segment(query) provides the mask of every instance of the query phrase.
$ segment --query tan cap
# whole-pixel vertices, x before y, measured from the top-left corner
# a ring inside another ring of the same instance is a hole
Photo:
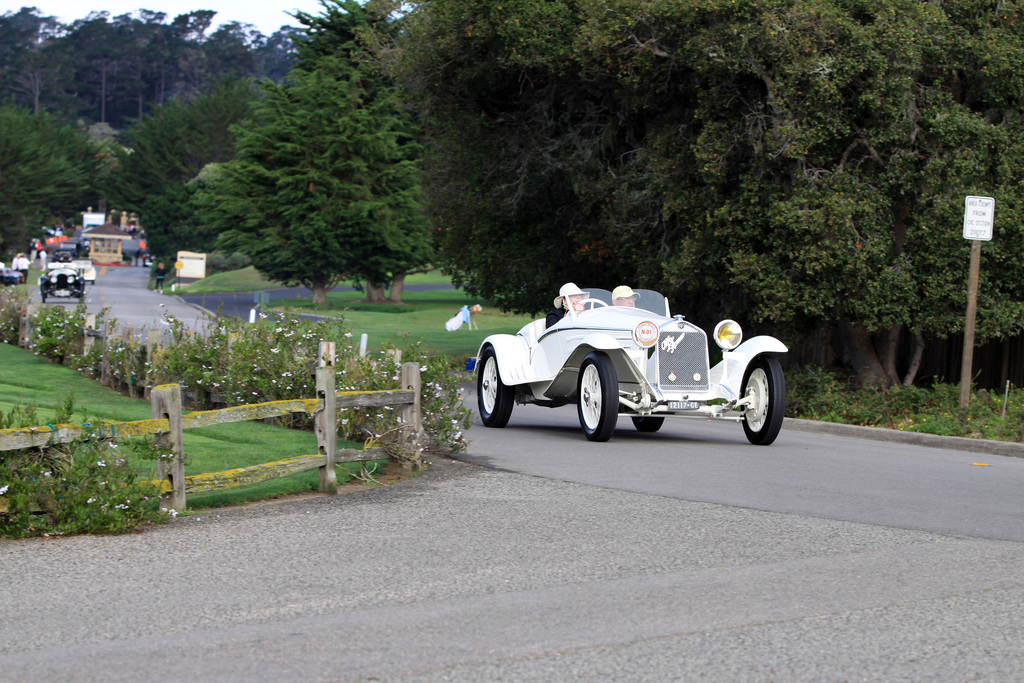
[[[628,286],[623,285],[615,288],[612,293],[612,298],[613,300],[617,299],[628,298],[637,296],[632,289]]]

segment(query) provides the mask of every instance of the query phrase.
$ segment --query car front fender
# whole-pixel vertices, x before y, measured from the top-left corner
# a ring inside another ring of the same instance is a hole
[[[572,351],[561,369],[545,392],[545,395],[551,398],[559,398],[571,395],[576,392],[576,385],[579,368],[588,354],[594,351],[601,351],[607,354],[614,366],[620,383],[625,382],[646,384],[646,380],[640,372],[635,363],[624,348],[621,341],[606,333],[595,332],[585,336]]]
[[[723,351],[723,360],[713,368],[711,374],[713,382],[726,385],[738,396],[741,389],[741,384],[747,368],[752,361],[758,356],[766,354],[776,354],[788,352],[788,347],[778,339],[768,336],[758,336],[745,341],[732,351]]]

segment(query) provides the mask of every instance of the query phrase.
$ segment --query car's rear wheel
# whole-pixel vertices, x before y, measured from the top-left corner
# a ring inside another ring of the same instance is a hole
[[[632,421],[637,431],[650,433],[657,432],[664,424],[665,418],[663,417],[643,416],[645,417],[632,417]]]
[[[784,417],[786,394],[784,373],[778,360],[771,356],[759,356],[749,365],[743,385],[743,396],[753,399],[743,414],[743,429],[749,442],[756,445],[768,445],[774,442],[780,431]]]
[[[614,365],[606,354],[598,352],[588,354],[581,365],[578,381],[578,413],[581,426],[589,441],[607,441],[614,432],[618,415],[618,386],[617,375]]]
[[[514,388],[503,383],[500,377],[496,355],[493,347],[488,345],[482,353],[479,364],[477,388],[479,413],[485,427],[501,428],[506,426],[510,418],[514,402]]]

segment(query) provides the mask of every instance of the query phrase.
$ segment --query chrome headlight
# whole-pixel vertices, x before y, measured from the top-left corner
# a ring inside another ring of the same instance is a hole
[[[714,331],[714,338],[717,344],[724,350],[731,350],[738,346],[742,340],[742,330],[739,324],[732,320],[724,320],[719,322]]]

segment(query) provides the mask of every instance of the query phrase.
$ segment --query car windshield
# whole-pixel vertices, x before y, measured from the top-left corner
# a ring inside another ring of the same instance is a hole
[[[649,311],[666,317],[670,317],[668,302],[664,296],[656,291],[643,289],[633,289],[635,305],[636,308]],[[613,306],[611,292],[607,290],[598,288],[584,288],[591,298],[597,299],[603,302],[609,306]]]

